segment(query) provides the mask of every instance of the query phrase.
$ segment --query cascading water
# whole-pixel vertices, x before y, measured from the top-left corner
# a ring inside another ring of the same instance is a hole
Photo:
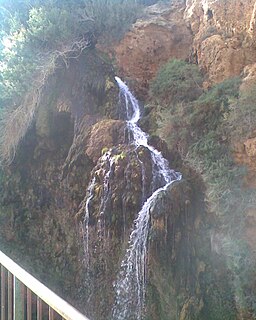
[[[104,166],[103,190],[100,203],[98,215],[97,226],[97,236],[100,243],[101,241],[101,245],[104,245],[106,239],[105,224],[105,217],[104,215],[110,200],[111,194],[111,186],[110,181],[114,163],[114,158],[112,157],[110,152],[106,152],[101,159],[101,166]],[[90,264],[89,226],[90,216],[90,204],[94,197],[94,190],[96,183],[96,177],[94,176],[91,181],[87,189],[86,196],[81,205],[84,211],[84,219],[82,227],[83,231],[84,256],[84,260],[88,271],[89,270]]]
[[[159,194],[165,191],[172,183],[181,179],[181,174],[170,169],[167,161],[160,152],[148,144],[148,139],[146,133],[141,130],[137,124],[140,119],[140,110],[138,102],[132,94],[127,86],[120,78],[115,77],[120,89],[120,93],[125,109],[128,130],[131,137],[131,143],[137,148],[142,146],[148,149],[151,156],[152,162],[153,186],[152,194],[144,203],[134,223],[134,227],[130,235],[129,242],[129,247],[123,260],[121,266],[121,271],[118,279],[115,284],[116,300],[113,309],[113,320],[135,319],[139,320],[143,318],[143,311],[145,299],[146,285],[147,244],[149,229],[150,209],[156,200]]]
[[[143,312],[145,300],[146,285],[147,244],[149,230],[150,210],[154,204],[159,194],[165,191],[173,182],[181,179],[181,174],[170,169],[167,161],[158,150],[148,144],[148,137],[146,133],[141,130],[137,124],[141,116],[138,102],[124,82],[120,78],[115,77],[120,89],[120,100],[124,108],[125,118],[129,135],[129,144],[134,147],[134,151],[141,168],[142,186],[142,198],[143,204],[134,223],[134,226],[129,239],[129,246],[121,265],[121,269],[118,279],[115,284],[116,298],[112,313],[113,320],[134,319],[139,320],[143,318]],[[97,220],[97,232],[93,237],[97,236],[98,245],[102,246],[103,252],[106,239],[105,228],[105,215],[111,208],[111,183],[114,172],[115,165],[115,157],[110,150],[103,155],[98,166],[101,168],[103,177],[102,182],[102,192],[98,209]],[[90,267],[90,258],[89,227],[91,203],[94,199],[96,185],[98,182],[95,175],[89,184],[86,197],[82,203],[81,208],[85,214],[83,227],[84,233],[84,242],[85,262],[88,271]],[[152,164],[152,179],[151,183],[152,188],[146,192],[146,173],[143,161],[140,160],[139,153],[139,147],[143,147],[147,149],[150,156]],[[151,195],[146,200],[146,195],[150,191]],[[95,241],[93,246],[95,252]],[[125,214],[124,216],[124,226],[125,224]]]
[[[95,185],[96,180],[94,176],[90,183],[87,190],[88,195],[86,199],[85,206],[84,228],[83,236],[85,238],[83,239],[84,245],[85,263],[88,269],[89,265],[89,221],[90,217],[89,204],[93,197],[93,192]]]
[[[105,240],[105,219],[104,215],[111,196],[111,189],[110,180],[113,168],[114,162],[114,158],[112,157],[110,152],[106,152],[102,158],[102,162],[107,168],[104,175],[103,186],[103,193],[101,198],[101,202],[99,210],[98,229],[98,237],[99,239],[103,244]]]

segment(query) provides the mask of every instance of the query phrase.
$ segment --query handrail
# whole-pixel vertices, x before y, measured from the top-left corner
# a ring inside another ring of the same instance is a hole
[[[23,269],[16,263],[7,256],[2,252],[0,250],[0,264],[5,268],[18,279],[37,296],[41,299],[50,307],[58,313],[63,319],[68,320],[90,320],[83,315],[68,303],[57,295],[52,291],[31,275]]]

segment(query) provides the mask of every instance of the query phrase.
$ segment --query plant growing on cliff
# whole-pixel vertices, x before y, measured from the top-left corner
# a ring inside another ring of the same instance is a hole
[[[159,70],[155,78],[150,87],[152,95],[159,98],[163,101],[175,103],[184,101],[185,102],[191,101],[196,99],[202,92],[202,88],[201,87],[203,79],[201,74],[197,66],[186,62],[182,60],[177,60],[175,59],[168,62]]]
[[[230,107],[230,109],[226,118],[226,124],[228,132],[232,132],[232,137],[238,140],[245,139],[249,138],[251,133],[255,131],[256,127],[256,106],[255,102],[256,98],[256,92],[255,94],[256,84],[250,87],[246,90],[243,90],[238,100],[234,101],[234,102]]]
[[[67,47],[69,51],[78,51],[89,45],[93,45],[100,38],[108,37],[119,38],[136,19],[140,14],[141,7],[139,1],[131,0],[121,0],[117,2],[112,0],[76,1],[62,1],[52,2],[52,0],[40,1],[33,0],[29,1],[20,1],[17,5],[10,1],[6,0],[2,3],[2,13],[1,31],[0,35],[1,41],[0,53],[1,59],[1,77],[0,86],[1,92],[5,97],[1,96],[2,101],[19,96],[26,92],[34,76],[34,72],[47,61],[52,53],[67,56]]]
[[[235,167],[229,147],[230,136],[227,131],[226,124],[231,111],[231,106],[238,101],[240,79],[236,78],[225,81],[204,92],[196,98],[193,95],[187,96],[187,101],[177,99],[173,99],[173,94],[168,95],[168,88],[175,88],[174,97],[180,83],[184,77],[184,70],[188,70],[188,64],[185,62],[177,64],[175,60],[175,63],[169,63],[160,70],[161,78],[166,80],[166,86],[167,94],[162,91],[159,80],[159,74],[155,79],[152,86],[158,104],[162,104],[158,117],[158,133],[162,138],[166,140],[171,147],[176,147],[180,152],[185,160],[195,169],[202,174],[207,185],[207,197],[210,208],[215,212],[222,215],[233,212],[233,208],[240,208],[246,203],[239,198],[239,192],[241,185],[241,176],[244,172],[241,168]],[[174,65],[175,73],[169,70],[170,65]],[[197,83],[202,83],[202,78],[197,81]],[[197,66],[193,66],[193,70],[196,70]],[[194,71],[198,76],[198,71]],[[187,77],[191,77],[190,72]],[[159,88],[160,94],[156,89]]]
[[[171,148],[176,147],[181,153],[184,160],[202,176],[206,186],[206,200],[210,211],[216,213],[225,238],[222,250],[232,277],[233,287],[238,308],[248,310],[255,315],[255,294],[249,281],[252,277],[251,267],[246,268],[255,264],[254,258],[250,256],[250,251],[245,248],[244,234],[245,218],[249,208],[255,208],[255,190],[248,188],[243,188],[243,183],[246,170],[235,164],[232,154],[232,142],[250,137],[251,133],[256,129],[255,104],[255,89],[249,90],[238,93],[241,82],[240,78],[233,78],[225,81],[207,90],[195,99],[193,98],[186,101],[173,100],[172,95],[164,94],[159,87],[152,85],[155,89],[159,88],[160,93],[155,90],[152,100],[158,107],[158,134],[165,139]],[[215,312],[213,318],[223,318],[222,311],[216,316]],[[219,304],[215,300],[213,304]]]
[[[54,1],[50,0],[42,1],[33,0],[29,1],[24,0],[17,3],[7,0],[2,0],[1,9],[0,55],[1,59],[0,66],[0,109],[5,109],[1,118],[1,126],[0,157],[3,162],[10,163],[14,156],[20,141],[24,136],[32,121],[35,113],[41,102],[42,93],[45,89],[50,78],[55,72],[56,68],[68,66],[70,59],[77,59],[86,49],[94,47],[98,39],[118,39],[136,19],[140,14],[142,6],[142,1],[130,0],[121,0],[117,2],[112,0],[78,1],[73,0],[67,1]]]

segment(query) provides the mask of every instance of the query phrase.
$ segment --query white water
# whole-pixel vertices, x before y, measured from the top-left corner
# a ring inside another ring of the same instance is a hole
[[[153,178],[156,190],[153,190],[153,194],[145,201],[134,223],[134,227],[130,235],[129,242],[129,247],[123,260],[121,265],[121,269],[118,280],[115,284],[116,299],[113,309],[113,320],[120,320],[128,319],[141,320],[143,317],[143,313],[145,301],[146,287],[147,244],[149,229],[150,209],[156,200],[159,194],[165,191],[172,183],[181,179],[181,174],[170,169],[167,161],[158,150],[148,144],[148,135],[140,129],[137,124],[141,116],[138,102],[132,94],[126,84],[120,78],[115,77],[120,89],[121,98],[124,100],[127,120],[127,126],[133,139],[131,140],[135,147],[143,146],[148,149],[151,155],[153,166]]]
[[[84,230],[85,229],[83,234],[84,236],[83,241],[84,239],[84,246],[85,262],[88,269],[89,266],[89,221],[90,217],[89,204],[92,199],[94,195],[93,192],[95,186],[95,182],[96,180],[94,176],[88,187],[87,192],[88,195],[86,199],[85,208],[84,226]]]
[[[112,157],[110,152],[106,152],[101,159],[102,167],[106,168],[104,173],[103,184],[103,191],[100,205],[98,214],[97,227],[97,234],[98,238],[103,246],[106,240],[105,218],[104,214],[105,212],[111,196],[111,191],[110,184],[111,174],[113,170],[114,158]],[[90,264],[90,258],[89,231],[90,209],[90,203],[94,196],[94,190],[96,183],[96,179],[97,178],[93,177],[87,189],[86,195],[86,199],[84,209],[85,214],[83,224],[83,233],[84,255],[84,261],[88,271],[89,270]]]
[[[111,155],[111,151],[110,153],[109,151],[105,153],[101,159],[102,164],[102,168],[103,166],[107,168],[104,173],[103,188],[103,193],[101,198],[101,202],[99,210],[99,217],[97,223],[97,229],[98,239],[104,243],[106,239],[105,217],[105,212],[111,196],[111,189],[110,182],[112,171],[113,171],[114,159]]]

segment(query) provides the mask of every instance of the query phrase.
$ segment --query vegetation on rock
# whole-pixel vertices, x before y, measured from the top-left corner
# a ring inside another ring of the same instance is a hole
[[[256,93],[252,90],[239,94],[240,79],[236,78],[227,80],[206,90],[196,97],[189,95],[189,91],[185,91],[186,96],[175,95],[179,88],[182,89],[183,84],[179,85],[179,79],[183,78],[183,83],[190,83],[193,78],[190,72],[184,74],[184,65],[187,70],[194,70],[195,75],[199,75],[196,65],[192,66],[185,62],[178,62],[174,60],[162,67],[152,84],[154,96],[150,99],[158,106],[158,134],[167,141],[170,147],[176,147],[182,155],[184,160],[202,176],[206,184],[206,200],[210,211],[218,215],[217,222],[219,230],[228,236],[222,238],[222,254],[227,257],[228,264],[236,279],[233,283],[238,302],[241,308],[247,308],[255,311],[252,295],[248,295],[247,283],[251,276],[251,271],[243,272],[242,254],[253,264],[254,259],[249,250],[245,250],[246,245],[243,239],[245,218],[249,209],[255,207],[255,190],[244,187],[244,179],[246,175],[246,169],[241,167],[234,163],[232,142],[234,137],[246,138],[256,126],[254,113]],[[160,90],[157,94],[157,88],[162,83],[159,79],[165,79],[165,84],[171,83],[176,91]],[[170,64],[174,66],[175,74],[169,71]],[[202,78],[197,83],[202,84]],[[234,261],[238,263],[235,268]]]
[[[203,79],[201,74],[197,66],[192,64],[189,64],[182,60],[175,59],[168,62],[159,70],[154,80],[151,84],[151,91],[153,96],[161,98],[161,101],[170,101],[173,103],[184,101],[191,101],[195,99],[199,96],[202,91],[202,83]]]
[[[119,40],[134,21],[142,15],[143,7],[158,2],[153,0],[2,0],[0,7],[0,162],[10,166],[0,168],[0,238],[2,242],[35,258],[33,267],[43,278],[42,261],[46,259],[50,270],[46,282],[50,282],[92,318],[103,319],[110,310],[113,303],[113,284],[124,247],[138,209],[151,191],[151,182],[154,171],[147,148],[141,146],[135,150],[126,144],[128,137],[125,122],[119,119],[117,108],[118,93],[114,81],[114,67],[97,48]],[[255,190],[245,185],[246,170],[234,162],[234,143],[252,138],[256,127],[255,104],[256,96],[254,87],[240,91],[241,78],[233,78],[206,89],[204,81],[206,77],[197,66],[175,58],[163,65],[150,85],[148,112],[149,124],[157,137],[151,138],[150,143],[157,146],[172,163],[178,162],[185,179],[167,189],[150,208],[149,255],[148,259],[149,273],[146,310],[146,319],[193,319],[234,320],[239,312],[242,318],[256,318],[255,256],[244,237],[247,212],[255,206]],[[88,226],[88,241],[93,249],[89,254],[91,266],[85,271],[82,241],[82,222],[86,211],[91,172],[96,177],[91,191],[94,195],[90,204],[92,213]],[[103,194],[107,194],[104,220],[102,216]],[[153,51],[156,58],[162,45],[160,40]],[[151,77],[155,72],[141,63]],[[175,22],[171,21],[168,28],[175,30]],[[106,183],[105,173],[114,185]],[[144,48],[147,56],[151,44]],[[112,161],[107,164],[105,160],[108,155]],[[104,221],[105,234],[100,228]],[[93,283],[88,290],[86,281]],[[192,31],[182,24],[188,34]],[[180,36],[172,43],[179,44]],[[184,164],[180,164],[180,153]]]
[[[121,0],[117,2],[111,0],[79,1],[54,1],[50,0],[44,1],[20,1],[17,6],[13,1],[6,0],[1,3],[1,31],[0,38],[1,42],[0,53],[1,59],[0,68],[1,72],[0,81],[0,110],[5,110],[1,114],[1,123],[0,130],[1,134],[0,157],[3,162],[9,163],[13,160],[17,147],[29,128],[42,98],[43,92],[47,86],[51,77],[57,69],[64,66],[68,67],[71,60],[77,59],[84,51],[94,47],[98,39],[118,39],[136,19],[141,14],[142,4],[138,0]],[[10,149],[5,147],[11,145]]]

